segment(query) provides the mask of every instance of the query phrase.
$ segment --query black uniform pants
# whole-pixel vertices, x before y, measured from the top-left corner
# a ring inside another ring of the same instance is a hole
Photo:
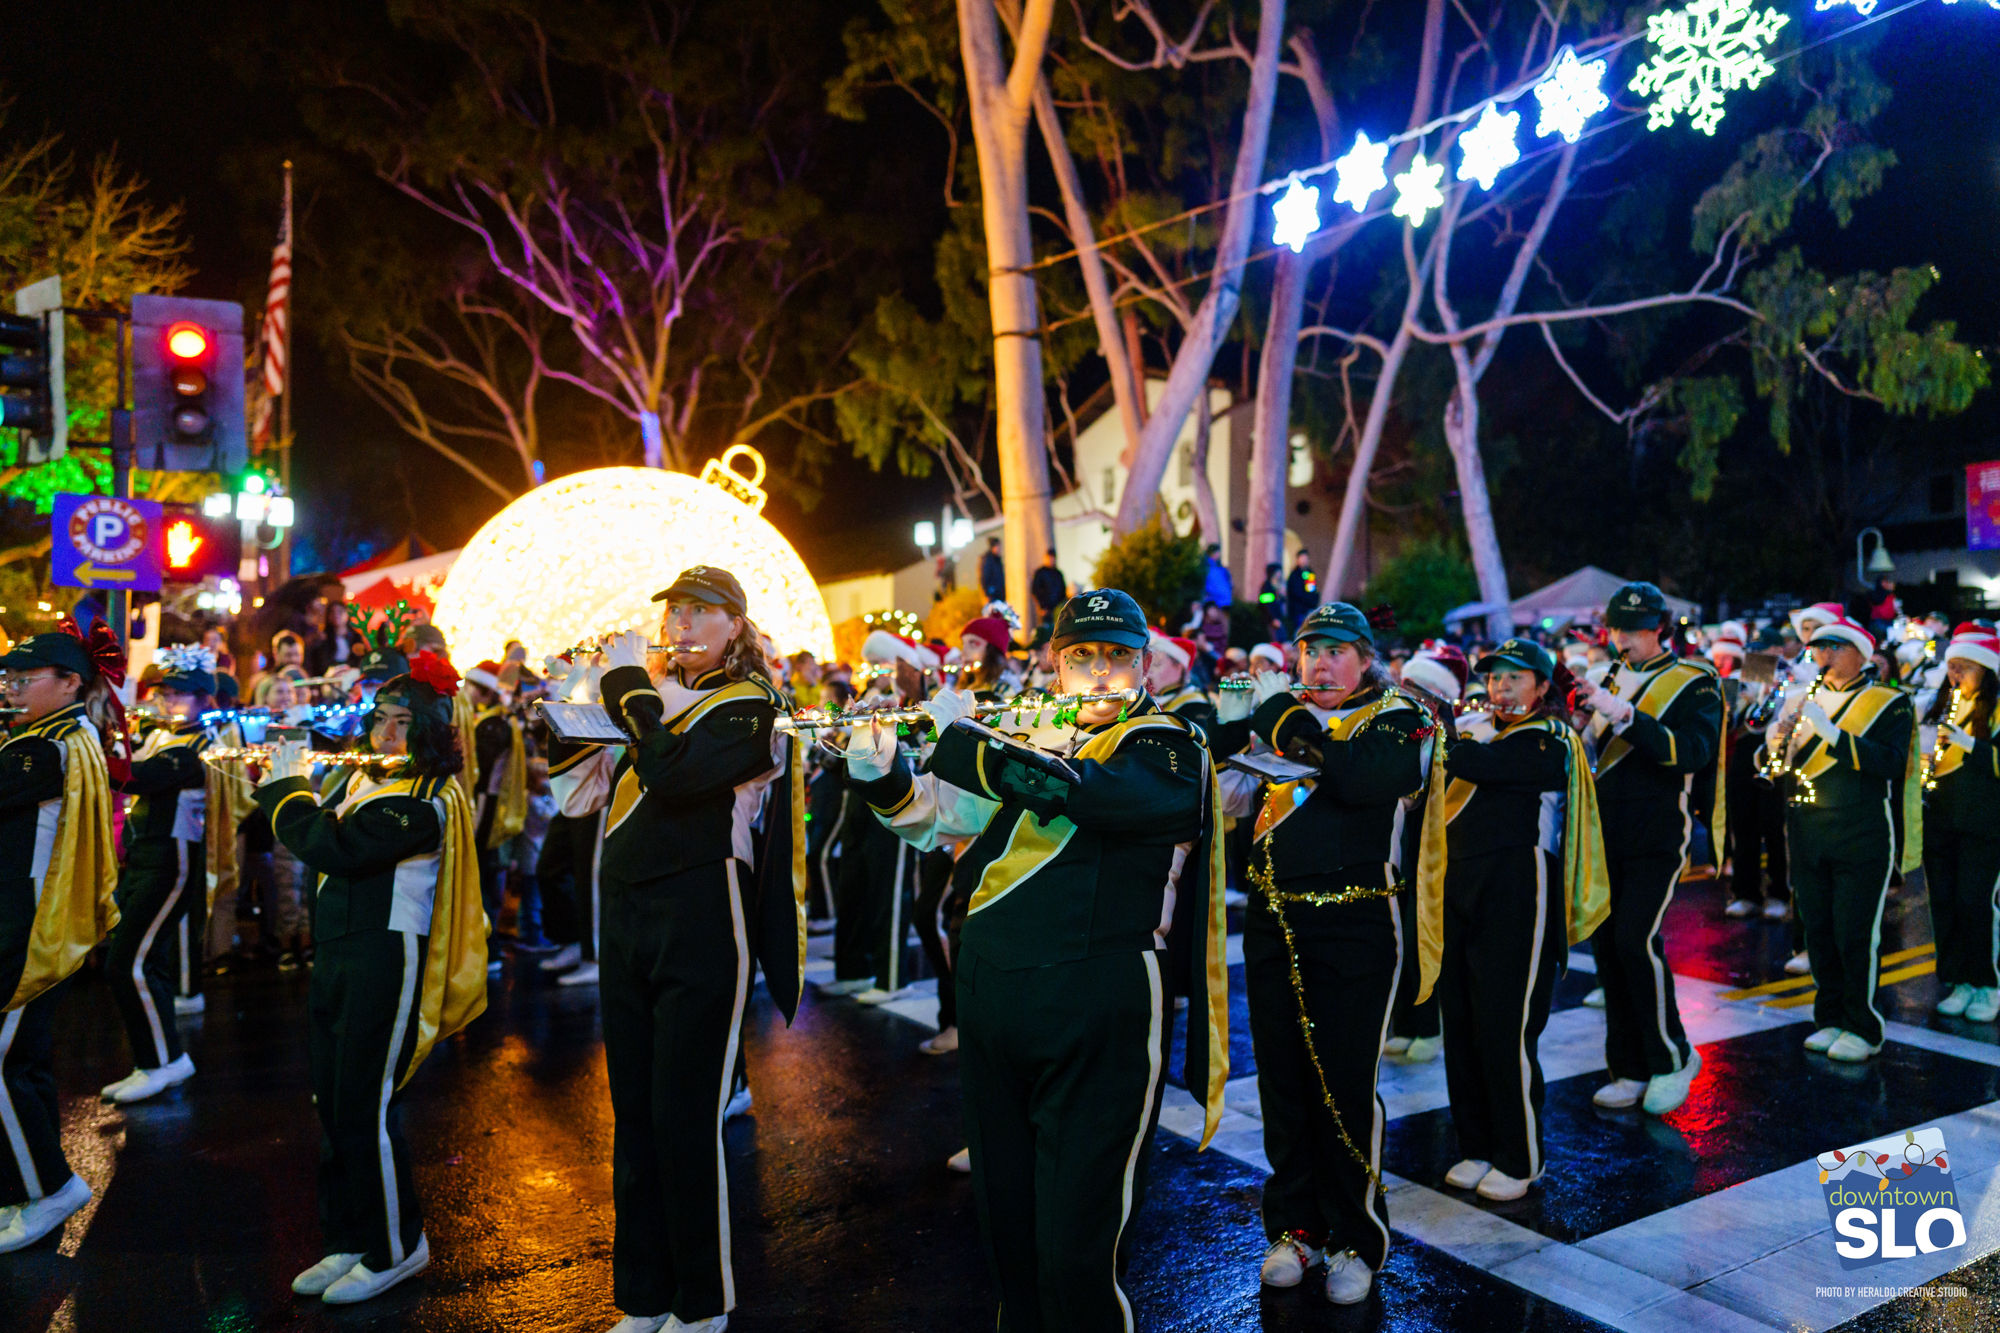
[[[1461,1158],[1486,1162],[1514,1179],[1533,1180],[1542,1173],[1544,1080],[1536,1048],[1548,1019],[1554,987],[1567,961],[1567,926],[1560,887],[1561,859],[1535,847],[1517,847],[1451,858],[1445,887],[1443,950],[1436,987],[1449,1037],[1444,1052],[1447,1087]]]
[[[599,957],[599,924],[601,917],[600,868],[604,809],[585,816],[556,815],[552,819],[537,862],[536,877],[542,892],[544,933],[558,945],[579,944],[583,959],[593,961]]]
[[[690,1323],[727,1313],[737,1302],[730,1256],[729,1198],[721,1137],[723,1114],[734,1083],[741,1023],[750,982],[751,959],[741,881],[747,869],[732,858],[635,885],[606,877],[599,1006],[614,1119],[614,1302],[626,1314],[650,1317],[670,1313]]]
[[[60,1190],[72,1174],[62,1151],[56,1085],[52,1067],[54,1010],[61,987],[59,983],[23,1007],[0,1015],[0,1207],[35,1202]]]
[[[1961,984],[1984,988],[1996,988],[1996,959],[2000,957],[2000,911],[1996,911],[1996,895],[2000,893],[2000,827],[1994,830],[1995,836],[1979,836],[1944,827],[1926,827],[1924,831],[1924,868],[1936,947],[1938,981],[1950,988]],[[2000,809],[1993,814],[2000,821]]]
[[[309,1048],[313,1094],[322,1134],[318,1179],[319,1209],[327,1253],[359,1253],[370,1271],[380,1272],[404,1262],[422,1235],[422,1218],[408,1148],[401,1129],[402,1080],[416,1049],[427,937],[385,929],[363,929],[317,942],[309,992]]]
[[[907,903],[914,888],[912,871],[918,854],[905,842],[881,825],[864,804],[858,813],[851,811],[835,889],[838,909],[834,939],[835,980],[845,981],[873,977],[878,988],[895,991],[905,980],[902,964],[902,944],[907,934]]]
[[[941,848],[917,856],[918,889],[914,912],[924,955],[938,983],[939,1009],[938,1025],[940,1030],[957,1025],[957,1008],[952,960],[955,955],[959,929],[963,919],[963,907],[952,900],[950,893],[954,862],[950,853]]]
[[[1391,1246],[1386,1199],[1342,1140],[1312,1064],[1301,1023],[1301,996],[1295,989],[1283,931],[1263,895],[1253,893],[1245,916],[1244,947],[1248,1004],[1267,1157],[1273,1170],[1263,1190],[1262,1213],[1267,1240],[1296,1231],[1332,1251],[1353,1250],[1371,1269],[1380,1270]],[[1392,897],[1326,906],[1289,903],[1284,909],[1296,943],[1304,1006],[1313,1023],[1312,1043],[1346,1136],[1379,1175],[1386,1112],[1376,1090],[1379,1063],[1403,962],[1401,923]],[[1287,890],[1338,889],[1340,876],[1285,882]]]
[[[1731,753],[1728,809],[1733,845],[1732,893],[1736,899],[1786,901],[1789,897],[1785,837],[1786,798],[1776,783],[1758,779],[1749,757],[1755,746],[1748,738]]]
[[[1817,993],[1813,1009],[1816,1026],[1848,1030],[1874,1046],[1883,1042],[1883,1019],[1873,1000],[1878,987],[1881,922],[1895,861],[1895,833],[1892,810],[1886,798],[1880,805],[1824,808],[1793,806],[1789,824],[1791,879],[1796,907],[1802,919]]]
[[[182,1054],[173,1005],[184,969],[199,975],[199,938],[183,943],[190,902],[206,896],[206,872],[201,845],[172,838],[165,843],[142,844],[129,855],[114,893],[121,919],[107,940],[106,976],[125,1027],[136,1068],[151,1069],[171,1063]],[[189,963],[190,945],[196,954]]]
[[[1436,989],[1420,1004],[1415,1000],[1421,984],[1420,970],[1413,966],[1404,968],[1400,975],[1391,1026],[1391,1035],[1414,1039],[1439,1037],[1441,1030],[1440,996]],[[1404,940],[1416,940],[1417,932],[1415,894],[1403,893],[1395,897]]]
[[[1678,1072],[1687,1062],[1692,1050],[1678,1012],[1672,974],[1665,955],[1661,924],[1686,863],[1684,852],[1644,855],[1608,854],[1609,916],[1591,939],[1605,998],[1607,1067],[1612,1078],[1645,1081],[1656,1075]]]
[[[966,1132],[982,1238],[1001,1298],[999,1333],[1128,1333],[1134,1325],[1130,1303],[1119,1284],[1131,1220],[1143,1197],[1142,1163],[1161,1085],[1164,994],[1158,952],[1120,953],[1034,968],[1000,969],[968,951],[960,956],[957,983],[961,1039],[959,1057]]]

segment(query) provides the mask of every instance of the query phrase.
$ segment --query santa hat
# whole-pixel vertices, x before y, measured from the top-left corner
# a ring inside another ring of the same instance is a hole
[[[1876,648],[1876,639],[1868,630],[1842,613],[1835,610],[1819,628],[1813,631],[1808,642],[1808,646],[1835,640],[1853,645],[1865,656],[1871,656]]]
[[[1804,622],[1811,621],[1823,624],[1840,621],[1846,619],[1843,607],[1836,602],[1823,602],[1796,609],[1788,614],[1788,619],[1796,635],[1803,640],[1807,637]]]
[[[1713,638],[1712,648],[1726,644],[1731,645],[1740,656],[1748,642],[1748,628],[1741,620],[1730,620],[1722,623],[1717,629]]]
[[[1425,641],[1404,665],[1402,672],[1403,678],[1441,699],[1454,701],[1460,698],[1469,676],[1469,665],[1463,652],[1454,645]]]
[[[1562,647],[1561,659],[1564,664],[1574,670],[1580,670],[1589,663],[1589,647],[1582,642],[1570,642]]]
[[[1994,631],[1970,622],[1956,626],[1945,655],[1946,660],[1961,659],[1983,666],[1989,671],[2000,672],[2000,638]]]
[[[863,644],[862,655],[865,662],[880,666],[902,661],[907,662],[921,670],[931,670],[940,665],[939,656],[927,647],[915,640],[899,636],[882,629],[877,629],[870,632]]]
[[[1189,639],[1167,636],[1155,629],[1149,632],[1149,650],[1174,662],[1184,669],[1192,665],[1196,651],[1196,645]]]
[[[976,635],[987,643],[996,647],[1004,655],[1013,647],[1011,630],[1006,621],[997,616],[981,616],[967,622],[958,633],[960,639],[969,634]]]
[[[1905,666],[1914,665],[1926,656],[1931,647],[1930,641],[1923,638],[1905,638],[1897,643],[1894,652],[1896,659]]]
[[[1251,647],[1248,654],[1250,661],[1255,662],[1261,658],[1282,668],[1284,664],[1284,654],[1282,648],[1274,643],[1262,642]]]
[[[504,689],[500,677],[502,667],[499,662],[488,659],[480,662],[466,671],[463,678],[467,681],[483,686],[497,693]]]

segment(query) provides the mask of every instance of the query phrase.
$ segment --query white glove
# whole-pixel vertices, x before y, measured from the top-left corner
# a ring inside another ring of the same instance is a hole
[[[559,685],[569,677],[574,669],[571,662],[562,657],[554,655],[548,655],[543,658],[544,676],[551,684]]]
[[[1950,746],[1971,752],[1976,747],[1976,738],[1964,727],[1956,723],[1946,722],[1941,728]]]
[[[1629,723],[1635,712],[1634,705],[1629,701],[1618,697],[1600,684],[1592,687],[1586,697],[1591,707],[1615,727],[1621,727]]]
[[[637,667],[643,670],[646,666],[648,642],[646,637],[633,630],[625,630],[611,636],[603,644],[602,654],[606,670],[624,667]]]
[[[1801,716],[1823,743],[1832,743],[1839,733],[1824,708],[1817,700],[1807,700],[1802,707]]]
[[[858,723],[851,728],[848,743],[844,753],[850,779],[861,782],[872,781],[888,775],[893,765],[896,752],[896,741],[893,728],[886,730],[877,722]]]
[[[931,717],[940,736],[955,721],[972,715],[976,700],[972,692],[947,688],[939,690],[933,698],[920,705],[921,709]]]
[[[1291,692],[1293,683],[1280,672],[1261,672],[1254,675],[1252,686],[1249,692],[1252,712],[1272,698]]]
[[[308,757],[308,746],[305,741],[295,740],[282,743],[276,749],[270,761],[268,771],[259,786],[286,779],[309,777],[311,765]]]
[[[1218,720],[1224,723],[1233,723],[1245,720],[1254,712],[1255,704],[1251,690],[1218,690],[1216,709]]]

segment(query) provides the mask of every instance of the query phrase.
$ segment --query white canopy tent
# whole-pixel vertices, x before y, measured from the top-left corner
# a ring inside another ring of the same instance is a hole
[[[1573,623],[1600,619],[1612,594],[1630,580],[1588,564],[1557,581],[1504,604],[1514,626],[1554,629]],[[1475,601],[1447,611],[1443,618],[1448,627],[1486,616],[1503,606]],[[1669,610],[1678,617],[1695,615],[1697,603],[1668,595],[1665,599]]]

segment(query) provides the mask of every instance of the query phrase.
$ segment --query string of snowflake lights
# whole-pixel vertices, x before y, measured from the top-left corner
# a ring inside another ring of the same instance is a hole
[[[1361,130],[1346,154],[1260,186],[1260,193],[1283,193],[1274,204],[1273,242],[1299,253],[1324,224],[1319,212],[1320,192],[1305,182],[1329,171],[1337,178],[1330,200],[1362,215],[1391,184],[1387,159],[1398,144],[1421,141],[1451,124],[1471,124],[1457,139],[1460,158],[1453,178],[1492,190],[1502,172],[1523,160],[1518,134],[1522,112],[1500,109],[1532,95],[1538,110],[1535,135],[1574,144],[1612,103],[1604,87],[1614,57],[1626,46],[1645,41],[1648,56],[1627,86],[1648,99],[1648,128],[1663,129],[1685,117],[1693,128],[1711,137],[1724,116],[1727,93],[1759,87],[1776,69],[1767,52],[1790,18],[1775,6],[1759,8],[1756,0],[1688,0],[1647,19],[1646,29],[1596,46],[1587,60],[1564,46],[1540,77],[1378,142]],[[1421,153],[1394,180],[1395,199],[1388,213],[1419,227],[1443,202],[1444,162],[1431,162]],[[1851,7],[1863,20],[1875,15],[1885,0],[1813,0],[1819,12]],[[1905,0],[1880,14],[1886,19],[1916,6],[1917,0]],[[1966,4],[2000,11],[2000,0],[1965,0]]]

